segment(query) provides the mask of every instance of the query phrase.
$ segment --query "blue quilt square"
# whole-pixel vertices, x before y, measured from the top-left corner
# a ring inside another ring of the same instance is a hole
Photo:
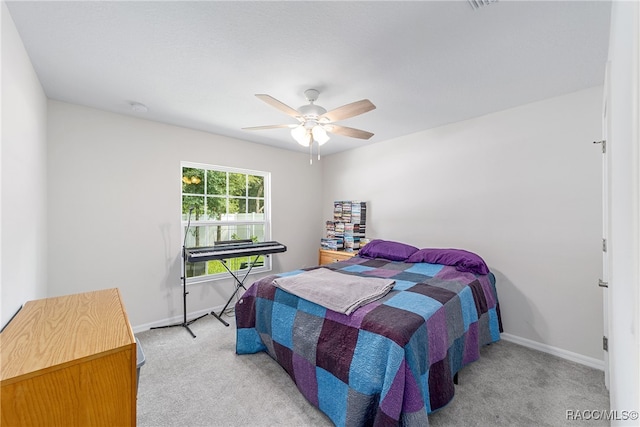
[[[489,325],[491,336],[494,341],[497,341],[501,339],[500,334],[499,320],[497,312],[495,308],[489,309]]]
[[[327,309],[320,305],[304,299],[300,299],[298,303],[298,310],[302,311],[309,314],[322,318],[324,318],[326,314]]]
[[[442,305],[441,303],[431,298],[424,295],[411,292],[400,292],[385,302],[385,305],[398,308],[416,313],[423,317],[426,322]]]
[[[261,351],[265,351],[266,349],[260,337],[255,328],[243,328],[241,329],[237,329],[236,354],[250,354],[255,353]]]
[[[348,396],[348,386],[325,370],[321,368],[316,368],[316,375],[318,383],[318,397],[319,409],[327,415],[337,427],[346,425],[346,419]]]
[[[344,272],[349,272],[360,273],[368,271],[374,270],[374,268],[357,264],[355,265],[350,265],[346,267],[339,270],[339,271]]]
[[[405,271],[414,273],[421,274],[432,277],[436,275],[437,273],[441,271],[444,266],[439,264],[421,263],[416,263],[411,267],[405,270]]]
[[[290,293],[278,288],[274,296],[274,302],[282,304],[288,305],[293,308],[297,308],[299,297],[296,296]]]
[[[353,389],[363,394],[370,395],[380,392],[379,387],[388,369],[396,372],[403,359],[404,353],[401,347],[393,341],[378,334],[369,332],[364,330],[360,330],[356,347],[352,360],[349,377],[350,381],[349,386]]]
[[[280,273],[279,272],[278,277],[286,277],[296,275],[301,273],[305,271],[306,270],[299,269],[297,270],[295,270],[287,272]]]
[[[425,403],[425,408],[427,412],[427,413],[431,413],[432,411],[430,403],[430,394],[428,382],[429,372],[424,373],[420,378],[421,388],[423,400]]]
[[[403,291],[408,289],[415,285],[415,282],[413,282],[405,280],[397,280],[394,276],[395,284],[393,288],[393,289],[397,291]]]
[[[458,294],[460,299],[462,311],[462,315],[464,326],[465,332],[468,331],[470,323],[478,321],[478,315],[475,302],[473,296],[472,291],[467,287]]]
[[[429,342],[426,324],[416,330],[411,339],[404,348],[405,358],[409,367],[412,371],[415,378],[417,378],[428,372],[429,368]]]
[[[287,305],[274,302],[273,307],[272,321],[271,323],[273,340],[278,343],[291,349],[293,348],[292,333],[292,324],[293,326],[297,310]]]
[[[260,298],[256,298],[255,303],[256,318],[255,322],[256,326],[255,327],[258,333],[262,333],[270,335],[272,331],[271,322],[273,306],[273,301],[269,299]]]

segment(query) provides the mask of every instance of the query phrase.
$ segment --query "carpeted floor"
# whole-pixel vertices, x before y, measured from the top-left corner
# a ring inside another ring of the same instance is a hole
[[[138,423],[139,427],[236,426],[332,426],[331,421],[306,401],[284,370],[265,353],[239,356],[235,354],[235,337],[234,318],[229,318],[230,327],[226,327],[210,315],[191,324],[195,339],[182,327],[150,330],[137,334],[145,355],[145,364],[141,367],[138,394]],[[604,372],[504,341],[483,348],[480,360],[461,369],[455,397],[449,405],[429,417],[431,426],[597,426],[610,425],[605,421],[567,420],[567,411],[605,410],[609,408],[608,393],[604,386]]]

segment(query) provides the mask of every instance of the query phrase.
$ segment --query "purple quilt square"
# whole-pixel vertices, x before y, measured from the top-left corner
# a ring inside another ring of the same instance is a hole
[[[293,352],[288,348],[274,341],[273,345],[276,357],[276,359],[280,365],[284,368],[291,378],[295,380],[293,362],[292,358]]]
[[[493,308],[495,306],[496,302],[493,292],[491,284],[488,276],[479,276],[477,280],[481,283],[486,299],[489,308]]]
[[[424,318],[418,314],[394,307],[385,305],[380,305],[366,315],[363,320],[361,325],[361,329],[372,332],[390,339],[397,343],[399,346],[404,347],[412,337],[414,333],[420,326],[424,324]]]
[[[384,412],[396,420],[399,420],[403,404],[405,383],[406,377],[405,373],[406,365],[404,359],[396,372],[392,382],[387,392],[383,397],[380,406]]]
[[[354,317],[355,313],[359,310],[354,311],[351,315],[347,315],[342,313],[335,312],[331,310],[327,310],[326,315],[325,313],[325,318],[344,325],[356,328],[360,326],[362,316]]]
[[[429,297],[434,299],[438,301],[443,305],[457,295],[453,292],[439,287],[432,286],[425,283],[419,283],[412,287],[406,290],[412,292],[418,293]]]
[[[479,316],[484,313],[488,311],[487,303],[482,286],[478,280],[476,280],[469,284],[469,288],[471,289],[476,307],[478,315]]]
[[[448,348],[448,332],[446,322],[446,311],[444,307],[442,307],[432,315],[427,321],[429,356],[429,360],[432,364],[446,357]]]
[[[365,305],[355,310],[351,315],[347,315],[329,310],[327,310],[325,317],[328,319],[344,324],[344,325],[356,328],[360,328],[363,320],[366,315],[380,305],[385,298],[387,298],[389,294],[383,298]]]
[[[445,266],[433,277],[436,277],[445,280],[455,280],[459,281],[461,280],[468,283],[476,279],[476,277],[473,273],[467,272],[463,272],[456,270],[456,268],[452,266]]]
[[[378,407],[375,418],[373,422],[373,427],[380,427],[395,426],[399,425],[399,420],[393,418],[385,413],[379,405]]]
[[[314,365],[310,363],[304,358],[294,353],[293,356],[293,368],[295,376],[294,380],[298,388],[307,400],[317,407],[319,405],[317,392],[318,386],[316,375],[316,370]]]
[[[274,300],[275,293],[278,288],[274,287],[271,283],[272,283],[273,277],[268,280],[264,280],[266,279],[261,280],[256,284],[258,289],[256,293],[258,297],[270,300]]]
[[[390,415],[396,419],[400,419],[401,412],[416,412],[425,406],[419,386],[411,370],[403,360],[389,389],[383,399],[380,405],[385,413]]]
[[[368,259],[364,262],[359,263],[359,265],[375,268],[383,267],[384,266],[388,264],[389,262],[388,260],[380,259]]]
[[[246,293],[236,304],[235,316],[237,328],[251,328],[255,327],[256,314],[254,302],[255,302],[255,297],[251,295],[247,296],[246,297]]]
[[[346,384],[349,384],[349,375],[350,367],[358,337],[358,329],[327,319],[325,319],[320,335],[318,339],[317,350],[316,366],[324,369],[332,374]]]
[[[478,322],[473,322],[475,323],[470,324],[466,335],[465,336],[465,343],[462,363],[465,365],[479,359],[480,356],[479,351],[480,346],[478,332]]]
[[[447,404],[454,396],[454,386],[450,369],[448,357],[445,358],[431,366],[428,382],[429,386],[430,408],[440,408]]]

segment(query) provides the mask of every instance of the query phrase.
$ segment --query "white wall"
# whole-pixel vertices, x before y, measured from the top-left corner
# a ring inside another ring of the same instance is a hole
[[[482,256],[496,275],[505,333],[597,361],[602,361],[602,301],[597,282],[601,272],[601,150],[591,142],[600,139],[602,86],[426,131],[323,158],[323,216],[331,219],[332,200],[357,199],[368,202],[367,237],[401,241],[420,247],[456,247],[474,251]]]
[[[167,322],[167,318],[182,318],[180,212],[181,170],[179,161],[186,161],[267,171],[272,173],[272,238],[288,246],[288,252],[274,255],[274,271],[285,271],[317,263],[318,238],[316,225],[321,221],[321,168],[309,165],[307,154],[282,150],[220,136],[50,100],[48,133],[49,143],[48,225],[49,229],[49,292],[51,296],[112,287],[120,287],[133,329]],[[229,279],[209,283],[189,286],[188,312],[223,306],[233,289],[233,282]]]
[[[1,3],[1,56],[2,70],[1,87],[2,93],[1,196],[1,284],[0,327],[4,326],[25,301],[46,297],[46,98],[5,3]]]
[[[610,64],[610,122],[608,138],[608,163],[610,190],[610,221],[609,225],[610,241],[609,315],[610,323],[609,332],[611,409],[622,411],[640,411],[640,322],[639,318],[640,304],[640,149],[639,121],[640,109],[640,5],[636,2],[614,2],[612,8],[609,56]],[[616,421],[611,425],[638,425],[638,420],[621,420],[626,422]]]

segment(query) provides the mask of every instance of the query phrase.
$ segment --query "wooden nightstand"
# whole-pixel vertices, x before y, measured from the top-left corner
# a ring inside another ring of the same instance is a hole
[[[350,252],[344,251],[337,251],[333,250],[319,249],[319,265],[323,265],[345,260],[349,259],[356,255],[357,255],[357,251]]]

